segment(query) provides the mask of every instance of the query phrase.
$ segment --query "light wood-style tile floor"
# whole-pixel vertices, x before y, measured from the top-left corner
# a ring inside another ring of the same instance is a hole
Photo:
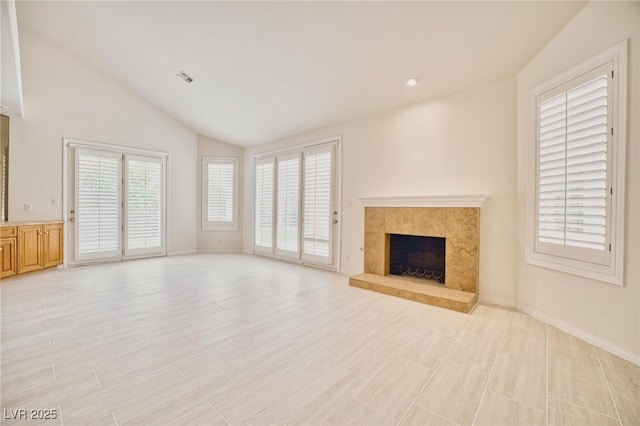
[[[348,286],[346,276],[247,255],[200,254],[49,271],[2,281],[1,390],[2,424],[124,425],[129,424],[223,425],[227,424],[438,425],[640,425],[640,368],[526,315],[482,304],[466,315]],[[58,409],[57,420],[23,422],[5,418],[18,409]]]

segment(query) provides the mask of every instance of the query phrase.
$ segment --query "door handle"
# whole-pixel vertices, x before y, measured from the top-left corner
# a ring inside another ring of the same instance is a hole
[[[333,219],[333,224],[337,224],[338,222],[338,220],[337,219]]]
[[[71,222],[75,222],[75,218],[69,218],[70,223]]]

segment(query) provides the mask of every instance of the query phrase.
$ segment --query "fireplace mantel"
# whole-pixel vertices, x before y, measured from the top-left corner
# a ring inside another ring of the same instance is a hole
[[[475,195],[443,195],[421,196],[403,196],[381,197],[360,197],[358,198],[365,207],[471,207],[480,208],[489,196],[482,194]]]

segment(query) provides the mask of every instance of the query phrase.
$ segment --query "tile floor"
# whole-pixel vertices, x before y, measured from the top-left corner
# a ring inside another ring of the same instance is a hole
[[[429,425],[640,425],[640,368],[526,315],[505,309],[480,304],[470,316],[348,286],[346,276],[247,255],[200,254],[42,272],[2,281],[1,390],[2,424],[124,425],[129,424],[223,425],[228,424],[278,425],[284,424],[379,425],[396,424]],[[57,409],[58,419],[21,421],[9,419],[19,409]]]

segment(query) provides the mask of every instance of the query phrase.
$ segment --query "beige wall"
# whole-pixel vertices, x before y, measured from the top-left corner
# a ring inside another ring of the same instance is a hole
[[[197,247],[199,251],[203,251],[238,252],[242,251],[242,209],[243,201],[242,197],[243,191],[243,149],[237,146],[225,143],[203,136],[198,136],[198,211],[197,234]],[[207,156],[216,157],[237,157],[239,160],[238,182],[239,194],[238,211],[239,209],[239,230],[234,232],[228,231],[202,231],[202,158]]]
[[[169,162],[168,253],[195,251],[196,247],[197,174],[195,165],[197,161],[197,135],[174,119],[152,107],[128,89],[118,84],[85,62],[27,30],[21,29],[20,35],[24,100],[24,118],[12,118],[11,125],[9,195],[9,220],[42,220],[62,218],[63,137],[136,147],[169,152]],[[32,205],[32,211],[26,213],[23,208],[25,203]],[[52,199],[58,200],[58,206],[53,205]]]
[[[483,299],[512,306],[515,298],[516,258],[515,218],[516,172],[516,83],[514,78],[451,96],[432,100],[348,122],[337,126],[327,127],[260,146],[245,149],[245,165],[253,164],[253,156],[257,153],[281,147],[310,142],[338,135],[342,135],[342,212],[341,273],[352,275],[363,271],[364,217],[364,209],[357,197],[374,196],[441,195],[462,194],[488,194],[489,198],[481,211],[480,250],[480,294]],[[245,167],[245,197],[243,250],[251,252],[253,243],[253,168]]]
[[[639,264],[640,252],[639,218],[640,146],[638,139],[640,135],[640,53],[640,3],[634,2],[623,3],[591,2],[520,72],[518,79],[518,217],[519,257],[517,303],[520,308],[602,346],[640,362],[640,329],[639,318],[640,296],[639,292],[640,282]],[[625,286],[621,287],[529,265],[524,263],[526,171],[533,160],[526,157],[528,120],[526,100],[528,91],[548,79],[612,46],[630,37],[629,66],[629,83],[627,147],[625,273]]]

